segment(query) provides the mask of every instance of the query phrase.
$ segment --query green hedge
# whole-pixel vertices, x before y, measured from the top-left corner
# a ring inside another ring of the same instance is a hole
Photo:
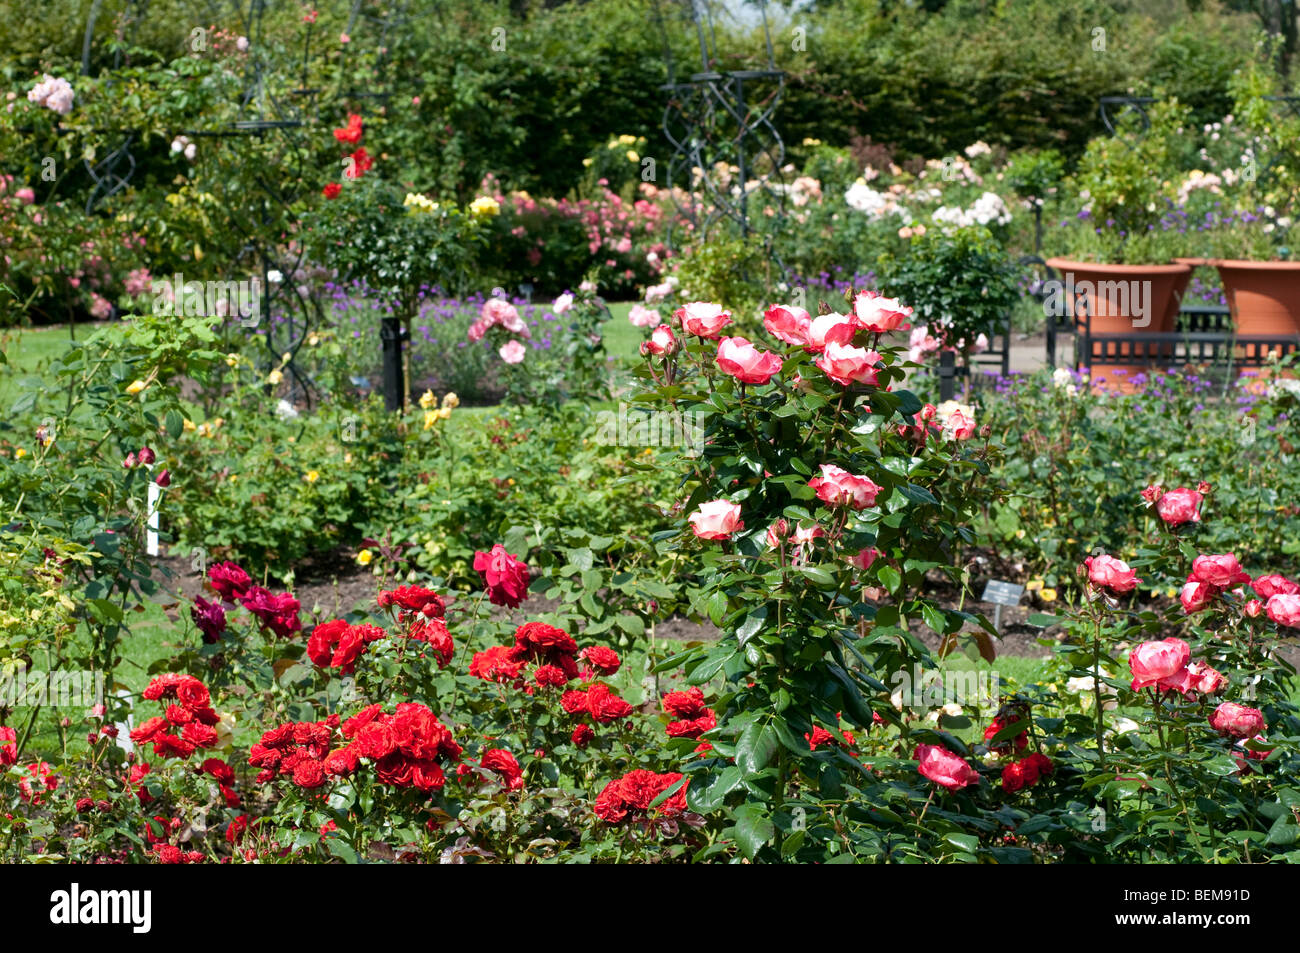
[[[1012,3],[950,1],[937,13],[883,0],[824,2],[773,30],[778,60],[791,76],[777,125],[793,150],[807,137],[845,145],[855,133],[896,146],[900,155],[944,155],[980,139],[1010,148],[1053,145],[1072,156],[1100,129],[1096,103],[1101,95],[1166,86],[1198,110],[1199,121],[1220,117],[1227,108],[1226,79],[1253,51],[1255,19],[1245,14],[1190,13],[1182,0],[1136,4],[1082,0],[1034,0]],[[663,39],[651,0],[601,0],[555,4],[462,0],[418,0],[411,25],[393,38],[393,95],[382,142],[416,186],[466,198],[486,173],[538,194],[566,194],[582,176],[582,159],[614,134],[647,135],[652,156],[667,158],[669,148],[659,132],[664,103]],[[45,68],[75,80],[90,0],[52,0],[45,15],[31,17],[27,6],[3,0],[0,33],[7,86],[20,89],[32,74]],[[197,0],[159,0],[139,29],[137,58],[150,52],[167,60],[186,50],[192,28],[212,22],[211,6]],[[338,37],[351,5],[343,0],[321,0],[316,42],[331,51],[324,74],[337,67]],[[739,33],[720,35],[724,67],[752,65],[763,49],[761,35]],[[368,35],[358,26],[345,76],[322,75],[327,90],[370,83],[361,64]],[[111,60],[110,27],[124,0],[104,0],[94,49],[97,67]],[[694,38],[681,22],[669,20],[675,56],[686,72],[699,62]],[[268,31],[300,30],[297,4],[285,4],[267,16]],[[332,99],[323,103],[322,120],[342,116],[349,104]],[[807,29],[803,51],[792,49],[795,25]],[[1105,50],[1094,50],[1097,29],[1105,29]],[[505,50],[493,50],[493,38],[504,39]]]

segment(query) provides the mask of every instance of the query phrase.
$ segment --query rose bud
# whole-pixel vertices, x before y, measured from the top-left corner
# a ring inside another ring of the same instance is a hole
[[[163,469],[157,476],[155,481],[158,486],[164,488],[168,487],[171,481],[169,470]]]
[[[147,446],[142,448],[138,451],[137,458],[138,462],[143,465],[152,465],[155,461],[155,454],[153,450]]]
[[[123,468],[129,469],[134,467],[136,464],[136,457],[134,452],[128,454],[122,463]]]

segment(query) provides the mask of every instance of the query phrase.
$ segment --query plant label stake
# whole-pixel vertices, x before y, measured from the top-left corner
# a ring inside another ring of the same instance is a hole
[[[994,628],[1000,632],[1000,619],[1001,609],[1003,605],[1014,606],[1019,604],[1024,592],[1024,586],[998,580],[990,580],[986,586],[980,601],[994,604],[995,608]]]
[[[147,520],[146,541],[148,556],[159,556],[159,536],[158,505],[161,494],[161,488],[152,480],[148,483],[147,508]]]

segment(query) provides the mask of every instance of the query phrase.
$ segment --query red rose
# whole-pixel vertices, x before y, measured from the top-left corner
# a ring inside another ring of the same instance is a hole
[[[243,569],[233,562],[223,562],[210,567],[208,574],[209,581],[213,588],[226,603],[234,603],[246,593],[251,584],[251,579]]]
[[[582,650],[578,657],[587,663],[593,671],[608,676],[617,673],[621,665],[621,660],[617,652],[607,647],[601,646],[591,646]]]
[[[332,130],[334,136],[339,143],[354,145],[359,142],[363,134],[363,124],[362,117],[357,114],[349,114],[347,123],[345,127]]]
[[[515,609],[524,599],[529,581],[529,568],[514,555],[509,554],[499,542],[488,552],[475,552],[473,568],[480,573],[490,601],[496,605],[505,605]]]
[[[522,771],[515,757],[507,751],[500,749],[489,749],[480,757],[480,765],[501,775],[505,787],[510,790],[515,790],[523,787]]]
[[[331,182],[324,186],[322,193],[327,200],[334,200],[341,194],[342,186],[338,183]]]

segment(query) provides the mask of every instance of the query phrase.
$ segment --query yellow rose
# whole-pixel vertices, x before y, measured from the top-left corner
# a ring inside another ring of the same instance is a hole
[[[420,397],[418,402],[420,407],[427,410],[436,403],[436,399],[431,390],[426,390],[422,396]]]
[[[303,478],[309,483],[314,483],[318,480],[320,475],[318,471],[313,469],[308,471]]]
[[[472,216],[477,218],[488,217],[492,217],[498,215],[500,211],[500,204],[494,199],[487,196],[481,196],[470,203],[469,210]]]
[[[365,566],[369,565],[372,561],[373,555],[369,549],[362,549],[357,555],[356,560],[360,565]]]
[[[438,419],[447,420],[451,415],[451,408],[447,407],[442,407],[437,413]]]
[[[196,430],[196,425],[189,418],[183,418],[183,431],[188,432],[192,432]]]
[[[21,447],[14,450],[14,455],[15,459],[20,459],[24,457],[27,453],[26,449]]]
[[[219,713],[219,720],[214,727],[217,737],[216,747],[220,749],[229,749],[233,743],[236,720],[234,713]]]
[[[432,410],[426,410],[424,415],[423,428],[426,431],[435,426],[439,418],[439,414],[438,411]]]
[[[129,395],[135,395],[140,393],[145,390],[146,384],[141,380],[137,379],[127,386],[126,391]]]
[[[226,363],[228,367],[233,368],[237,367],[240,362],[240,356],[236,353],[229,353],[226,358]]]
[[[633,163],[637,163],[640,158],[639,154],[634,150],[627,150],[626,156],[629,162]]]
[[[460,401],[457,395],[453,392],[449,392],[442,398],[442,408],[454,409],[460,406]]]
[[[282,373],[277,369],[270,372],[267,379],[268,383],[272,385],[277,385],[282,381],[283,377]]]
[[[1057,591],[1052,588],[1043,588],[1039,594],[1042,601],[1046,603],[1054,602],[1057,598]]]
[[[590,167],[593,163],[593,158],[589,157],[582,159],[583,167]]]

